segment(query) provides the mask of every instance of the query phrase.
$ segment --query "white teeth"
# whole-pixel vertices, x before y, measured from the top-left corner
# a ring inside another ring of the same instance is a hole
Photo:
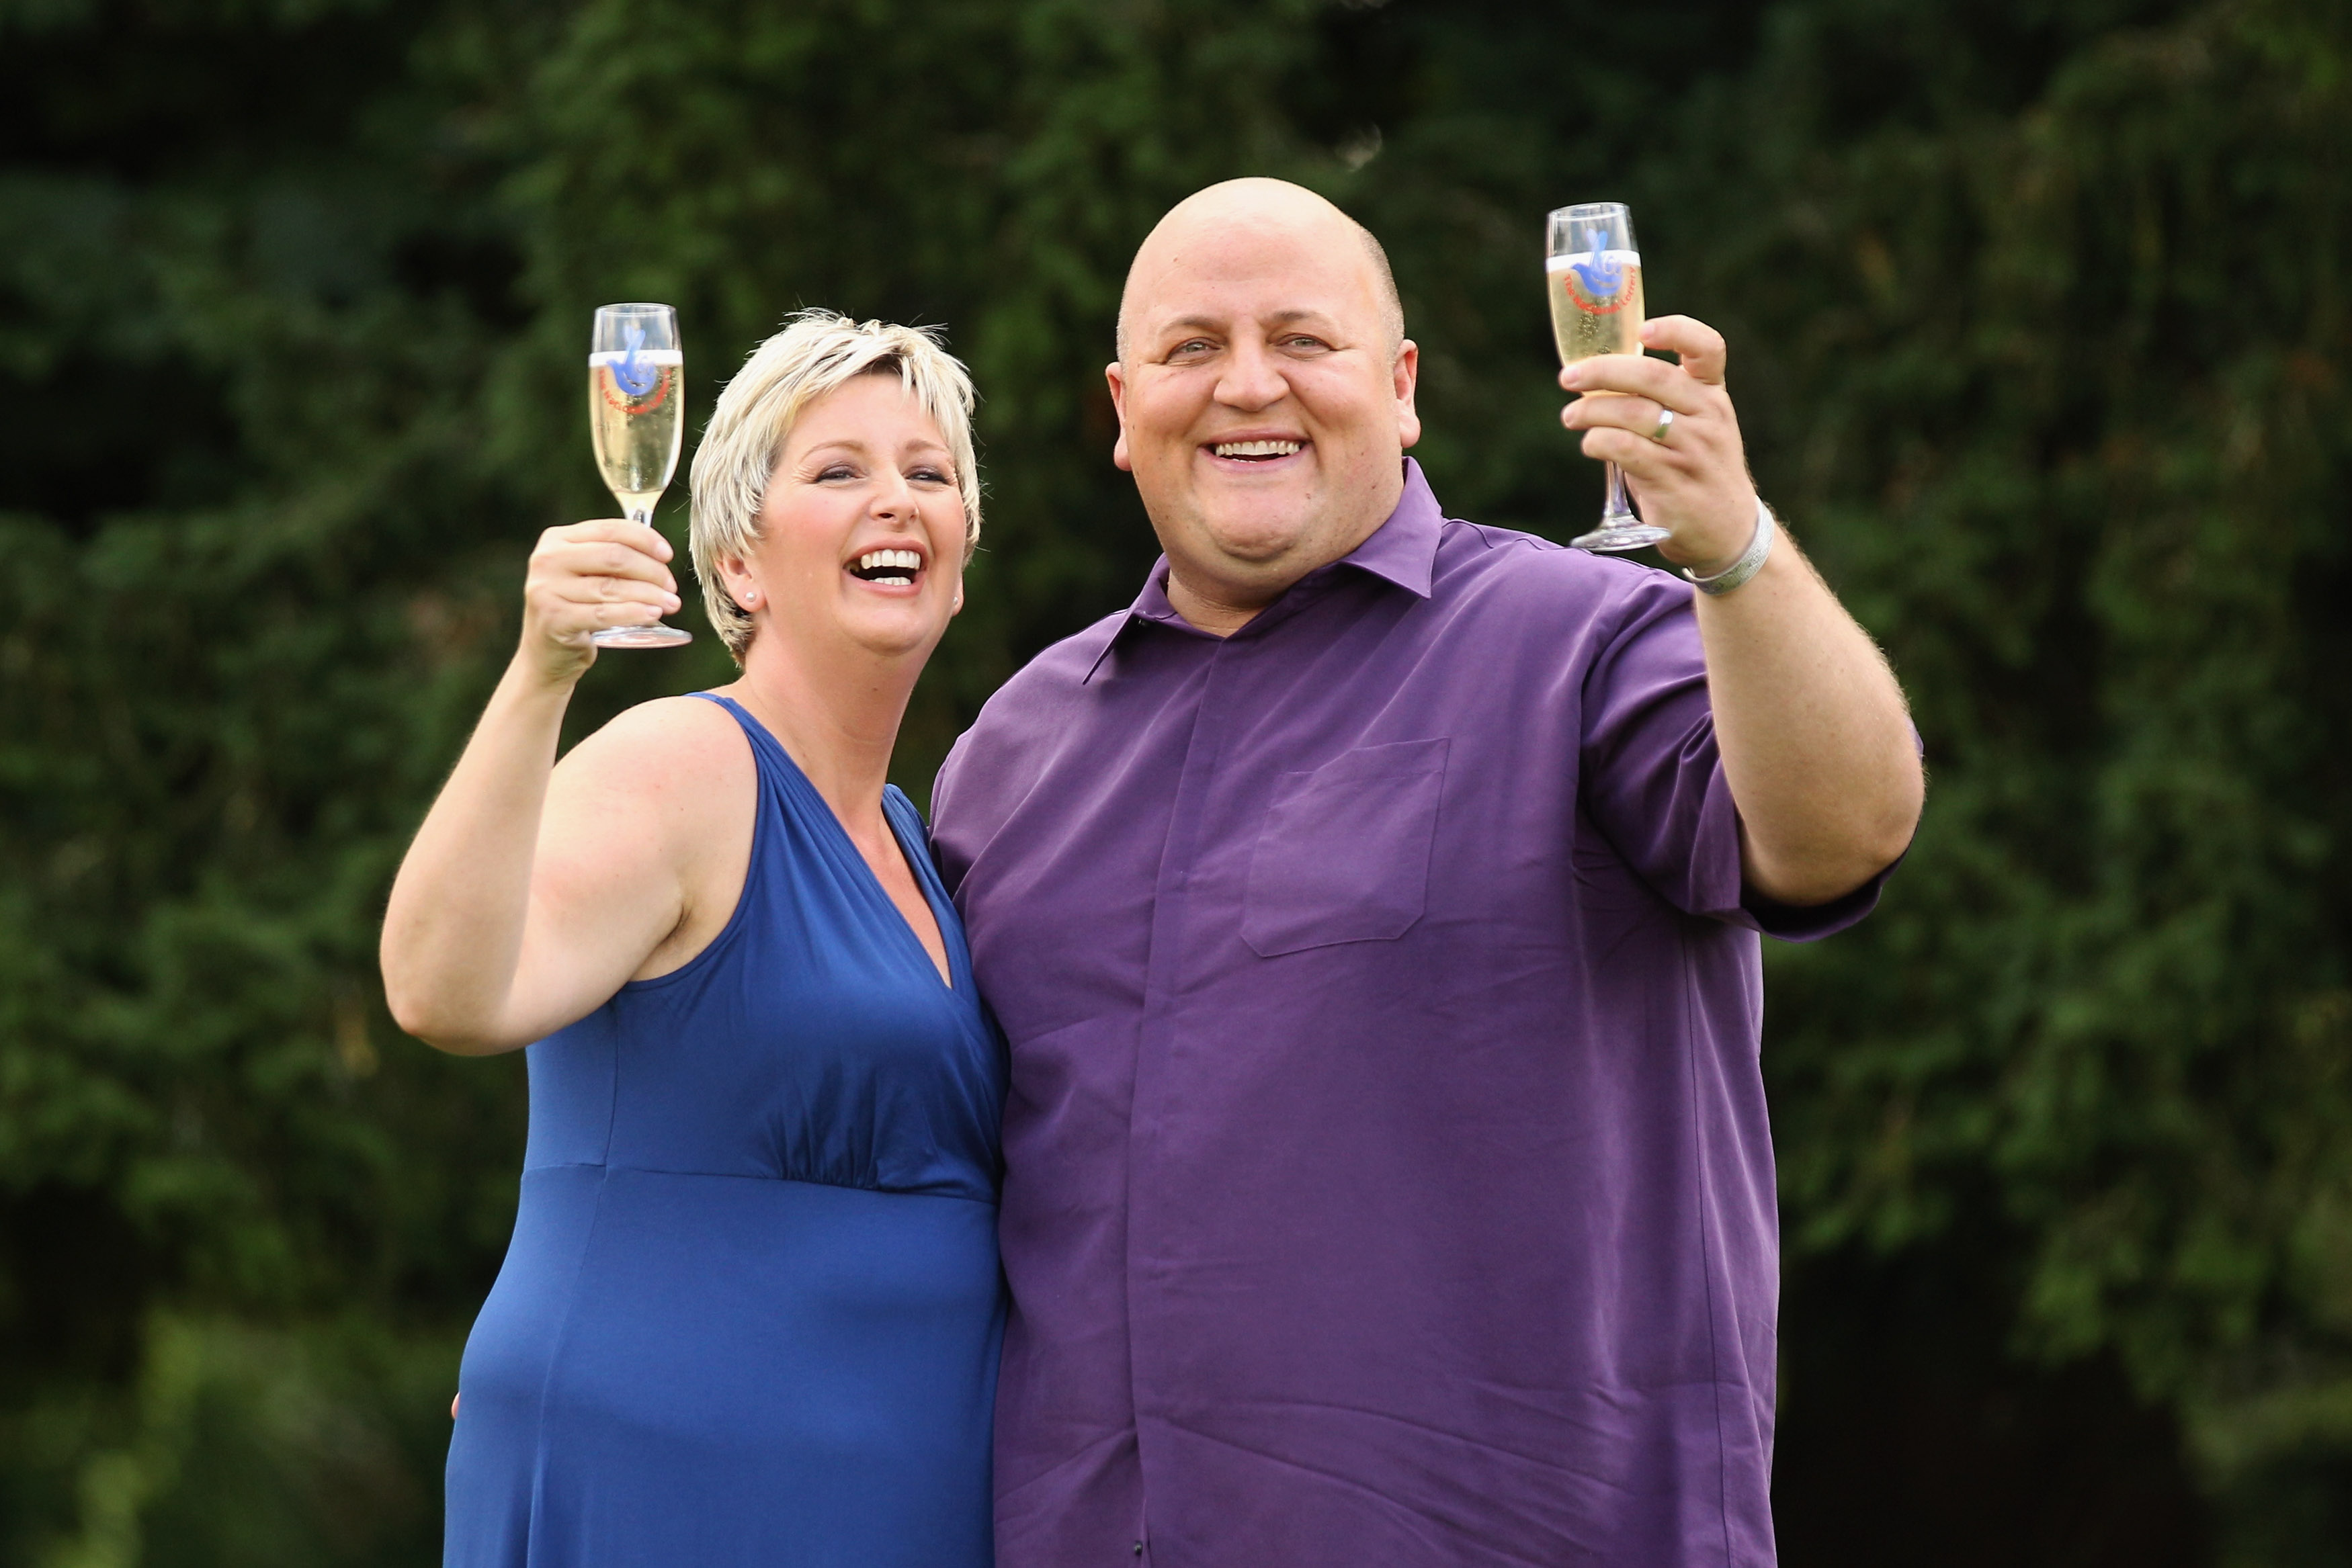
[[[872,570],[884,568],[902,568],[911,571],[919,570],[922,564],[920,556],[916,551],[886,549],[867,552],[857,559],[856,566],[857,570]],[[906,579],[874,579],[870,580],[905,584]]]
[[[1257,440],[1217,444],[1213,449],[1217,455],[1224,457],[1259,457],[1289,455],[1300,450],[1302,444],[1297,441],[1286,440]]]

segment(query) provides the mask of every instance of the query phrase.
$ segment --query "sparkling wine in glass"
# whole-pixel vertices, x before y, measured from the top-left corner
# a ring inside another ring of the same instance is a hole
[[[1596,202],[1553,210],[1549,218],[1547,275],[1551,319],[1562,367],[1600,354],[1639,354],[1644,308],[1641,261],[1625,204]],[[1606,495],[1600,526],[1571,541],[1574,547],[1599,551],[1623,551],[1659,542],[1670,537],[1668,530],[1643,522],[1632,509],[1618,465],[1605,464]],[[1590,392],[1586,396],[1610,396],[1615,393]]]
[[[666,304],[611,304],[596,310],[589,361],[591,428],[600,470],[619,505],[632,520],[650,525],[652,512],[673,477],[680,452],[684,425],[682,356],[674,309]],[[590,641],[601,648],[673,647],[691,641],[691,632],[657,622],[650,625],[609,628],[593,632]]]

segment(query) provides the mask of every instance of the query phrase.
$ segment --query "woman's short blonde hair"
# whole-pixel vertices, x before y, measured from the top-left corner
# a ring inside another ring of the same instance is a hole
[[[760,345],[721,394],[692,464],[690,548],[709,621],[739,664],[752,637],[753,621],[728,594],[716,569],[720,559],[743,557],[756,539],[766,490],[791,428],[808,404],[863,374],[893,372],[939,428],[950,449],[965,519],[964,558],[968,561],[981,533],[981,491],[971,429],[975,395],[967,369],[940,345],[937,328],[918,329],[872,320],[856,322],[831,310],[810,309],[791,317],[786,328]]]

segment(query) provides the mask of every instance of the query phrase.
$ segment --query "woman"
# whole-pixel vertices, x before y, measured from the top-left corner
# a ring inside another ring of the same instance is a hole
[[[555,763],[560,720],[596,628],[649,622],[679,605],[660,536],[620,520],[550,529],[530,559],[521,646],[398,874],[383,937],[387,997],[403,1029],[461,1055],[530,1049],[530,1120],[520,1210],[508,1259],[467,1344],[447,1479],[446,1563],[470,1568],[694,1568],[759,1563],[959,1568],[990,1562],[989,1435],[1003,1309],[994,1232],[1002,1049],[978,1004],[957,918],[929,860],[922,821],[884,778],[908,693],[953,612],[980,520],[966,372],[921,332],[811,312],[761,347],[722,396],[693,467],[693,558],[711,621],[741,669],[728,687],[633,708]]]

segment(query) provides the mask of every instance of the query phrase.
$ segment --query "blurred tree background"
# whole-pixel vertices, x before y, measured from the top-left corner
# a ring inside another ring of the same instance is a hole
[[[505,1245],[521,1143],[522,1063],[446,1061],[391,1030],[372,956],[389,873],[508,648],[523,553],[539,527],[602,512],[579,406],[588,310],[613,298],[678,304],[698,402],[796,305],[943,323],[979,378],[991,515],[967,609],[917,697],[899,771],[918,800],[952,734],[1024,658],[1129,598],[1154,549],[1110,444],[1101,370],[1126,256],[1167,204],[1217,177],[1276,172],[1324,189],[1387,239],[1424,357],[1423,459],[1452,512],[1560,536],[1591,513],[1598,478],[1559,434],[1538,260],[1541,214],[1571,199],[1634,204],[1654,304],[1722,325],[1759,479],[1899,665],[1936,770],[1927,828],[1876,920],[1833,944],[1775,953],[1768,1040],[1789,1244],[1778,1511],[1790,1564],[2352,1564],[2352,975],[2347,975],[2352,453],[2352,13],[2334,0],[0,0],[1,379],[0,858],[0,1563],[61,1568],[416,1564],[437,1552],[439,1467],[458,1346]],[[577,722],[726,675],[709,638],[683,654],[614,654],[588,679]]]

